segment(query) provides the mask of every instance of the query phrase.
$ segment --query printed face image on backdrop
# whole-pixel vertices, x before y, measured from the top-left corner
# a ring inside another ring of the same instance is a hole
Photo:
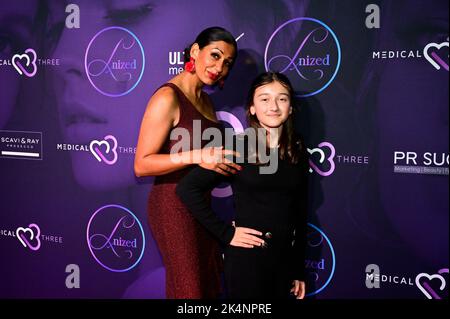
[[[307,213],[306,298],[317,299],[355,298],[390,298],[439,299],[448,298],[449,235],[448,192],[449,154],[448,145],[449,23],[448,2],[444,0],[313,1],[307,0],[277,0],[121,1],[0,0],[0,165],[3,206],[0,216],[0,247],[5,257],[1,264],[0,297],[8,298],[166,298],[166,273],[160,250],[149,226],[148,202],[155,182],[155,176],[137,177],[133,171],[140,126],[148,101],[160,86],[184,71],[184,50],[203,29],[213,26],[225,27],[237,40],[238,54],[223,87],[205,85],[220,123],[240,133],[249,126],[246,117],[246,98],[252,81],[260,72],[273,71],[286,75],[293,85],[296,103],[294,113],[295,131],[303,138],[309,159]],[[231,223],[235,214],[231,187],[224,183],[212,191],[212,208],[223,219]]]

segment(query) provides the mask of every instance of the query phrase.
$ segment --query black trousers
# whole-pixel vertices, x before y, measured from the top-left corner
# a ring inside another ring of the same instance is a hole
[[[234,299],[285,299],[289,298],[292,285],[292,280],[290,280],[290,267],[288,249],[274,245],[272,245],[267,248],[245,248],[230,246],[226,247],[224,259],[224,269],[226,292],[227,298]]]

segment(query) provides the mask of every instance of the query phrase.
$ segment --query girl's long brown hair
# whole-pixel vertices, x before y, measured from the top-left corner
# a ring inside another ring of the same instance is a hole
[[[290,98],[290,102],[292,107],[292,111],[285,123],[284,122],[279,142],[279,158],[292,164],[296,164],[299,162],[302,152],[304,155],[304,149],[302,140],[295,134],[293,117],[296,112],[296,102],[293,88],[288,78],[284,75],[280,73],[270,72],[265,72],[256,77],[253,81],[247,97],[247,108],[246,113],[249,126],[256,130],[262,127],[259,122],[256,116],[250,113],[250,108],[254,103],[254,96],[256,89],[264,85],[269,84],[274,82],[278,82],[288,90]]]

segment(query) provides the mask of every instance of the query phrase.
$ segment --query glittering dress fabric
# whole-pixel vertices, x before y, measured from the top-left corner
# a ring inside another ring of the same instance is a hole
[[[210,299],[217,298],[221,292],[220,276],[223,268],[219,245],[216,239],[201,225],[196,221],[176,195],[175,188],[179,180],[195,166],[190,167],[164,175],[156,177],[148,199],[148,219],[153,236],[156,241],[162,257],[166,273],[166,298],[171,299]],[[200,113],[177,86],[171,83],[167,83],[163,85],[173,88],[177,95],[180,107],[180,120],[176,127],[185,128],[191,133],[191,148],[192,144],[193,120],[201,120],[201,130],[211,127],[222,128],[220,124],[209,120]],[[159,153],[170,153],[170,148],[178,142],[168,138]],[[202,147],[210,141],[202,141]]]

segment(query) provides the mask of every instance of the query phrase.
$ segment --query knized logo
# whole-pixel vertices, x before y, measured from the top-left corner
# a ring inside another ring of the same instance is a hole
[[[141,79],[144,71],[145,63],[145,58],[143,46],[134,33],[127,29],[113,25],[98,32],[91,40],[86,50],[85,57],[85,69],[88,79],[94,88],[101,94],[111,97],[118,97],[123,96],[131,92],[137,86]]]
[[[305,269],[307,274],[306,289],[307,292],[306,296],[316,295],[325,289],[331,281],[334,275],[336,264],[336,258],[333,246],[330,240],[323,231],[316,226],[308,222],[307,243],[307,250],[305,262]],[[311,259],[313,255],[315,259]]]
[[[86,236],[88,247],[93,257],[101,266],[113,272],[125,272],[134,268],[140,261],[143,255],[145,247],[145,235],[141,223],[131,211],[123,206],[111,204],[112,205],[106,205],[100,208],[93,214],[88,223]]]
[[[316,19],[304,17],[289,20],[276,29],[270,38],[266,46],[264,57],[265,67],[266,71],[280,72],[288,76],[292,83],[294,88],[302,88],[303,92],[296,92],[297,97],[305,97],[312,96],[321,92],[330,85],[336,76],[340,66],[341,56],[340,45],[338,39],[332,29],[322,22]]]

